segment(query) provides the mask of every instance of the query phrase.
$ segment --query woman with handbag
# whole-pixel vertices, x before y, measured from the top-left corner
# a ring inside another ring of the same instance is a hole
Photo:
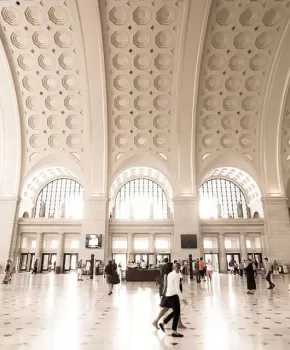
[[[112,260],[110,260],[108,264],[105,268],[105,271],[106,281],[109,287],[109,291],[108,295],[112,295],[113,291],[113,286],[120,283],[120,279],[117,271],[117,267],[115,263],[114,264]]]

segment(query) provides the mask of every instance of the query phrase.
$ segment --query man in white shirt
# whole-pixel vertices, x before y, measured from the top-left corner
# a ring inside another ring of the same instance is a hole
[[[180,315],[180,299],[186,304],[186,302],[183,298],[183,296],[180,290],[180,264],[176,263],[174,266],[174,270],[168,274],[167,279],[166,287],[166,291],[164,299],[161,304],[162,307],[171,308],[173,309],[173,312],[169,314],[159,326],[165,333],[165,329],[164,325],[168,323],[173,318],[172,329],[172,337],[183,337],[183,335],[177,332],[178,323]]]
[[[147,266],[144,260],[143,259],[140,265],[141,269],[146,269],[147,267]]]
[[[269,284],[268,290],[269,289],[274,289],[275,285],[271,280],[271,275],[273,272],[273,264],[270,262],[269,261],[267,257],[264,258],[265,262],[266,278],[266,279]]]

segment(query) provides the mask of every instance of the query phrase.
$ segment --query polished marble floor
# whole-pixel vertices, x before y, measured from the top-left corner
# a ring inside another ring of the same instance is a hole
[[[85,278],[83,282],[76,282],[76,274],[64,275],[56,275],[52,273],[41,275],[20,274],[14,275],[12,285],[0,285],[0,350],[40,349],[45,350],[83,349],[92,350],[159,350],[174,348],[180,350],[190,349],[203,350],[257,350],[264,349],[271,350],[290,349],[290,296],[288,290],[289,276],[275,276],[276,287],[274,291],[267,290],[266,281],[258,277],[256,295],[245,295],[245,279],[238,276],[215,275],[212,284],[203,282],[199,285],[194,281],[190,283],[184,282],[185,295],[189,304],[182,309],[183,321],[189,329],[183,331],[184,338],[177,339],[154,330],[150,323],[159,311],[158,289],[154,283],[121,283],[110,298],[107,294],[107,287],[101,275],[92,281]]]

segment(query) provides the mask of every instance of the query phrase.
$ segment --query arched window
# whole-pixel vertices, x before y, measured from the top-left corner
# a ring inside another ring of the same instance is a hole
[[[73,180],[66,178],[62,178],[60,179],[54,180],[49,183],[42,189],[37,198],[35,210],[35,217],[58,218],[62,217],[80,219],[83,217],[83,187],[77,182]]]
[[[228,180],[222,179],[213,179],[207,181],[201,186],[199,191],[200,203],[200,217],[203,218],[236,218],[241,217],[242,212],[242,217],[247,218],[247,208],[246,199],[244,194],[238,186],[234,183]]]
[[[155,182],[151,180],[143,178],[139,178],[127,182],[119,191],[116,197],[115,208],[115,217],[119,219],[130,219],[128,218],[137,219],[163,219],[168,217],[168,204],[166,195],[163,189]]]

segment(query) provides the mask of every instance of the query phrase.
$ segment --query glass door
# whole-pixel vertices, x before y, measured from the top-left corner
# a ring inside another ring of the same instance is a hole
[[[43,253],[42,256],[42,267],[41,271],[48,271],[49,260],[50,258],[50,254],[46,253]]]
[[[28,254],[26,253],[22,253],[21,255],[21,259],[20,270],[22,271],[26,271],[27,267],[28,259]]]
[[[54,270],[55,269],[56,261],[56,254],[51,254],[51,269]]]
[[[164,259],[167,258],[169,261],[170,263],[171,259],[170,254],[157,254],[156,257],[156,264],[158,265],[162,265],[164,263]]]
[[[122,268],[120,269],[125,270],[127,265],[127,254],[113,254],[112,256],[115,261],[116,265],[117,263],[118,268]]]
[[[262,254],[260,253],[248,253],[248,258],[252,260],[253,262],[258,264],[258,269],[262,269],[261,268],[263,264],[262,258]]]
[[[72,270],[76,270],[77,268],[78,258],[78,254],[76,253],[65,253],[64,256],[64,261],[63,270],[64,272],[68,272]]]
[[[71,261],[71,254],[64,254],[64,263],[63,270],[64,272],[68,272],[70,271]]]
[[[148,254],[135,254],[134,256],[134,260],[136,264],[139,264],[144,260],[147,266],[148,262]]]
[[[35,259],[35,253],[31,253],[30,255],[30,259],[29,270],[30,272],[33,268]]]
[[[77,269],[78,255],[79,254],[71,254],[71,258],[70,267],[71,270],[75,270]]]
[[[240,262],[240,253],[227,253],[226,255],[228,270],[233,270],[233,266],[230,266],[234,263],[235,263],[239,264]]]
[[[206,264],[209,260],[213,266],[214,270],[214,272],[219,272],[219,257],[218,253],[211,253],[207,254],[204,254],[204,260]]]

